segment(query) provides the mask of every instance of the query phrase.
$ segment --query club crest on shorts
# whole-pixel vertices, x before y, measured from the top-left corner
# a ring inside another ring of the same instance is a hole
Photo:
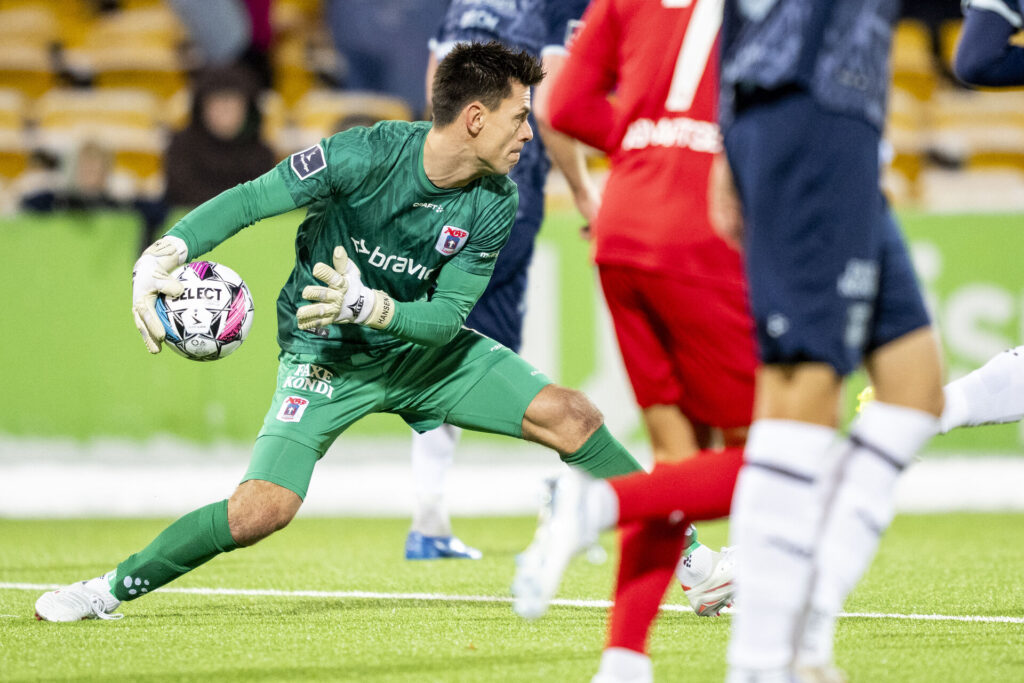
[[[324,169],[327,165],[323,148],[318,144],[293,154],[290,158],[290,165],[293,171],[300,180],[304,180]]]
[[[277,415],[277,420],[285,422],[299,422],[305,410],[309,403],[307,399],[295,396],[288,396],[285,399]]]
[[[442,254],[448,256],[452,255],[460,251],[468,240],[469,233],[465,230],[451,225],[447,225],[442,228],[441,233],[435,246],[435,249]]]

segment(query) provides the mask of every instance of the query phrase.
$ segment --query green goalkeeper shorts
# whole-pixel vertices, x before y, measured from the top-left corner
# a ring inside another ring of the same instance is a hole
[[[264,479],[283,485],[304,497],[315,460],[320,458],[339,435],[360,418],[372,413],[382,412],[400,415],[413,429],[423,432],[447,423],[472,430],[503,434],[521,438],[523,417],[530,402],[551,380],[507,347],[464,327],[451,342],[437,348],[409,343],[379,359],[369,360],[361,353],[359,360],[321,361],[310,355],[281,353],[276,390],[259,436],[245,479]]]

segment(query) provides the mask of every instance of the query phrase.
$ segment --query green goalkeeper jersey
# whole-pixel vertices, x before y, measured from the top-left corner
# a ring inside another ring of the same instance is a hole
[[[187,215],[170,232],[185,240],[192,259],[258,219],[303,206],[309,207],[296,235],[294,268],[278,299],[278,340],[282,350],[329,359],[364,353],[375,356],[407,341],[435,344],[445,343],[457,331],[492,273],[496,257],[508,238],[519,202],[515,184],[505,176],[484,176],[463,187],[444,189],[434,186],[424,172],[423,149],[430,122],[384,121],[370,128],[355,128],[334,135],[284,160],[265,176],[225,192]],[[330,263],[336,245],[342,245],[360,270],[365,285],[388,292],[396,302],[395,318],[385,331],[352,324],[335,324],[316,331],[299,331],[294,315],[298,307],[308,303],[301,295],[304,286],[324,284],[311,275],[315,262]],[[428,295],[437,288],[428,304]]]

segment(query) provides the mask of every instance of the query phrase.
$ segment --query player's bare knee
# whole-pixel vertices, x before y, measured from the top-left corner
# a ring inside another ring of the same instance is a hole
[[[561,399],[564,410],[561,421],[563,446],[564,452],[576,452],[586,441],[603,423],[603,415],[584,393],[575,390],[560,388],[562,394]]]
[[[251,480],[241,484],[229,500],[228,509],[229,529],[234,540],[241,546],[250,546],[286,526],[293,519],[301,504],[301,498],[290,490],[268,481]]]
[[[603,423],[603,417],[600,412],[586,396],[580,392],[552,384],[545,387],[533,400],[527,409],[523,422],[523,437],[554,449],[561,453],[572,453],[579,449],[586,441]]]

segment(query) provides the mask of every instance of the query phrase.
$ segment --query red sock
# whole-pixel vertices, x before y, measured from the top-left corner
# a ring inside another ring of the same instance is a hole
[[[734,447],[713,451],[703,451],[696,456],[678,463],[659,464],[649,474],[643,472],[608,479],[619,500],[619,525],[646,520],[666,520],[673,516],[684,515],[690,522],[727,516],[743,454],[742,448]]]
[[[613,607],[610,613],[608,647],[624,648],[643,653],[651,627],[657,615],[664,594],[674,575],[674,570],[682,553],[688,524],[681,520],[674,524],[665,520],[653,520],[648,522],[631,524],[621,529],[621,554]]]

